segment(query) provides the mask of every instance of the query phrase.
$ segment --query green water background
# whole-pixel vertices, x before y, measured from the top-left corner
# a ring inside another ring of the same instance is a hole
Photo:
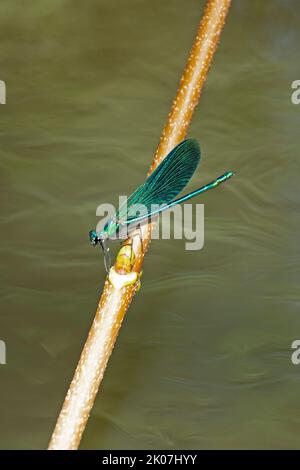
[[[203,154],[201,165],[189,188],[193,189],[228,170],[235,169],[238,175],[221,189],[208,193],[199,202],[205,202],[205,247],[200,251],[185,251],[182,240],[154,241],[145,263],[142,288],[127,314],[82,442],[81,449],[176,448],[300,448],[300,368],[291,363],[291,341],[300,338],[299,285],[299,127],[300,107],[291,103],[291,82],[300,78],[299,61],[300,28],[300,2],[296,0],[234,0],[189,136],[199,139]],[[104,275],[102,259],[88,244],[86,232],[96,224],[95,209],[102,202],[116,202],[118,194],[128,194],[145,178],[201,16],[204,2],[199,0],[140,0],[122,1],[36,0],[20,1],[2,0],[0,6],[0,78],[7,84],[7,104],[0,107],[0,337],[7,344],[7,365],[0,366],[0,448],[45,448],[93,318]]]

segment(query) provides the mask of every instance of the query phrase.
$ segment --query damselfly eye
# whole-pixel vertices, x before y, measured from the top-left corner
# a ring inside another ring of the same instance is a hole
[[[89,233],[89,238],[90,242],[93,246],[97,245],[98,241],[98,237],[96,232],[95,230],[91,230]]]

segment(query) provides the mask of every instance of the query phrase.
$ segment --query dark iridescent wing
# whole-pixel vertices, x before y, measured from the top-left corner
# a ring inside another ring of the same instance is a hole
[[[127,201],[127,206],[122,206],[116,215],[118,220],[121,224],[133,220],[137,217],[139,211],[137,206],[142,205],[147,208],[147,212],[150,213],[151,205],[156,204],[167,204],[175,198],[180,193],[190,180],[196,169],[200,160],[200,149],[196,140],[192,139],[187,139],[176,146],[146,180],[142,185],[137,188],[135,192],[131,194]]]

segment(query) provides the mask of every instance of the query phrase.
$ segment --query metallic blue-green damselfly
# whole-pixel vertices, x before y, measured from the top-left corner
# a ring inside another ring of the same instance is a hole
[[[186,139],[175,147],[146,180],[143,184],[136,189],[129,197],[124,205],[122,205],[112,218],[107,221],[103,229],[98,233],[94,230],[89,231],[89,237],[90,241],[93,246],[100,245],[104,253],[104,261],[107,272],[110,266],[110,258],[109,251],[106,245],[106,240],[109,239],[117,238],[122,228],[135,228],[144,222],[166,210],[176,205],[186,201],[198,195],[216,187],[221,183],[232,177],[235,174],[231,171],[225,173],[213,181],[185,195],[175,199],[188,183],[195,171],[200,161],[200,148],[196,140],[192,139]],[[153,209],[154,204],[158,208]],[[140,206],[144,210],[139,210]]]

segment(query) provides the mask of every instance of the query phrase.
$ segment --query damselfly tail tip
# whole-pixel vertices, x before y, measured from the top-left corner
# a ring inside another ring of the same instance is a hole
[[[231,171],[229,171],[225,173],[217,179],[217,184],[224,182],[230,178],[235,175],[235,172]]]

